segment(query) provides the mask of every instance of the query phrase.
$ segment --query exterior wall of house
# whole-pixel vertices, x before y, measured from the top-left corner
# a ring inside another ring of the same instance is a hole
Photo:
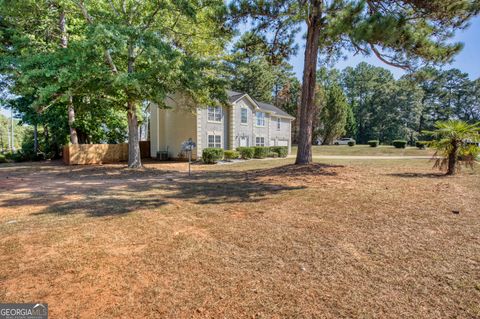
[[[169,98],[169,109],[159,109],[153,104],[151,108],[150,138],[151,142],[151,156],[156,157],[157,151],[168,151],[170,157],[177,158],[181,150],[181,143],[192,137],[197,146],[193,153],[193,158],[200,158],[204,148],[208,148],[208,135],[216,135],[221,136],[221,144],[224,149],[234,149],[240,146],[256,146],[256,137],[264,137],[266,146],[289,146],[289,153],[291,149],[291,119],[279,117],[281,121],[280,130],[277,130],[277,117],[265,111],[265,126],[256,126],[256,112],[259,111],[249,98],[245,97],[236,102],[230,107],[222,107],[222,118],[221,122],[208,121],[208,109],[199,107],[192,111],[183,105],[181,97],[175,96],[174,100]],[[241,108],[247,109],[247,124],[241,124]]]
[[[181,144],[190,138],[197,143],[197,119],[195,113],[183,105],[178,105],[171,102],[168,106],[172,109],[159,109],[156,105],[152,105],[151,110],[151,157],[155,158],[158,151],[168,151],[170,157],[179,158],[182,150],[181,148]],[[197,153],[194,151],[191,157],[195,158]]]
[[[248,146],[256,146],[256,137],[265,137],[265,146],[289,145],[289,153],[291,148],[291,120],[286,118],[280,117],[281,122],[280,126],[280,130],[277,130],[277,117],[269,113],[265,113],[265,127],[260,127],[256,125],[256,113],[255,106],[245,97],[234,104],[233,109],[235,116],[234,138],[233,149],[241,146],[242,138],[245,145],[246,141]],[[247,109],[247,124],[241,124],[241,109],[243,108]]]
[[[197,144],[197,154],[201,157],[202,150],[208,147],[208,135],[214,135],[221,136],[221,142],[222,148],[226,149],[230,149],[230,139],[231,133],[229,124],[231,120],[230,108],[226,107],[222,107],[222,118],[221,122],[208,121],[208,108],[197,108],[197,119],[198,127],[197,131],[198,133],[197,138],[200,142],[200,145]]]
[[[291,149],[291,120],[284,118],[280,117],[272,116],[270,123],[270,133],[269,146],[285,146],[285,144],[289,146],[289,154]],[[277,119],[280,119],[280,129],[278,129],[277,123],[278,125]]]
[[[235,115],[235,127],[233,127],[234,133],[234,139],[233,148],[240,147],[242,142],[248,146],[254,146],[255,141],[252,140],[253,132],[253,120],[255,109],[251,102],[246,99],[242,99],[233,105],[233,111]],[[241,120],[241,115],[242,109],[247,109],[247,123],[242,125]]]
[[[256,146],[256,138],[259,137],[264,137],[265,143],[264,147],[265,146],[270,146],[269,143],[269,131],[270,115],[271,114],[263,112],[264,113],[265,113],[265,125],[263,126],[257,126],[257,112],[261,112],[262,111],[257,110],[254,115],[252,120],[253,122],[253,142],[252,146]]]

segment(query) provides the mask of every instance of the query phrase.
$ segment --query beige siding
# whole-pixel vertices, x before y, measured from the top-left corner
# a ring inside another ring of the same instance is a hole
[[[254,146],[256,142],[256,137],[265,137],[265,146],[272,146],[287,142],[290,150],[291,146],[291,119],[281,118],[281,128],[277,131],[277,117],[265,111],[265,127],[257,127],[255,113],[258,109],[246,96],[235,103],[230,107],[222,107],[223,115],[221,123],[208,121],[208,109],[198,107],[191,112],[182,101],[181,97],[175,96],[174,100],[169,98],[171,109],[158,109],[154,104],[151,109],[151,156],[155,158],[157,151],[168,150],[171,157],[177,157],[181,150],[181,143],[191,137],[196,143],[198,147],[194,151],[194,158],[200,158],[204,148],[208,147],[208,134],[220,135],[222,140],[222,147],[226,149],[234,149],[240,145],[240,141],[248,140],[248,146]],[[241,108],[247,109],[247,124],[241,124]]]
[[[170,102],[169,106],[172,109],[158,109],[152,113],[152,118],[157,117],[156,125],[152,125],[151,129],[152,151],[151,156],[155,158],[157,151],[164,151],[168,150],[170,157],[177,158],[181,151],[181,143],[191,138],[197,143],[197,121],[195,112],[180,103]],[[196,155],[195,150],[192,155]]]

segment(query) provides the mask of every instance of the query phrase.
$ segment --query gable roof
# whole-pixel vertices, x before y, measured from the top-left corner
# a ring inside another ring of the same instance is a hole
[[[262,111],[263,111],[274,114],[276,116],[278,116],[288,118],[293,120],[295,118],[289,114],[275,106],[274,105],[258,101],[250,97],[248,94],[244,93],[227,90],[227,95],[230,103],[233,103],[237,101],[247,95],[249,99],[255,102],[256,106]]]

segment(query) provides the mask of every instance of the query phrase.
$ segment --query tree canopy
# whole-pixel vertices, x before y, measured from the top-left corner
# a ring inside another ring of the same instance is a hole
[[[218,65],[222,58],[224,47],[229,39],[229,29],[224,25],[226,8],[222,0],[181,2],[173,1],[48,1],[40,1],[1,1],[0,8],[2,32],[2,69],[12,84],[12,92],[19,96],[31,97],[31,108],[40,114],[50,108],[60,107],[66,109],[69,103],[74,103],[77,109],[94,109],[100,106],[114,110],[122,109],[127,115],[129,131],[129,167],[141,166],[138,138],[139,106],[143,101],[151,101],[164,108],[166,95],[181,90],[193,102],[203,104],[216,100],[225,100],[224,85],[217,73]],[[63,13],[66,17],[68,28],[64,31],[58,22]],[[68,46],[62,45],[64,37],[68,37]],[[71,123],[77,127],[82,128],[81,123]]]

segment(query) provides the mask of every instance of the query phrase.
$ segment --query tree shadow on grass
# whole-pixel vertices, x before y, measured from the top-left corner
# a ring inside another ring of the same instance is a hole
[[[72,175],[67,171],[63,175],[57,172],[51,184],[34,189],[19,189],[14,193],[20,196],[0,200],[0,207],[19,208],[30,206],[46,206],[40,211],[34,212],[33,215],[56,214],[61,215],[84,214],[91,217],[118,216],[141,210],[155,210],[171,203],[178,205],[178,201],[198,205],[214,205],[218,204],[258,202],[280,193],[304,189],[308,185],[289,185],[283,181],[283,176],[306,176],[313,174],[317,176],[333,176],[337,173],[329,171],[330,166],[316,164],[311,167],[307,166],[301,167],[289,165],[274,168],[243,171],[239,170],[231,171],[197,171],[190,177],[184,173],[172,171],[161,171],[153,169],[140,171],[130,170],[116,174],[118,178],[104,178],[105,169],[95,169],[91,176],[86,174],[85,183],[78,182],[78,174]],[[264,181],[265,176],[270,178]]]

